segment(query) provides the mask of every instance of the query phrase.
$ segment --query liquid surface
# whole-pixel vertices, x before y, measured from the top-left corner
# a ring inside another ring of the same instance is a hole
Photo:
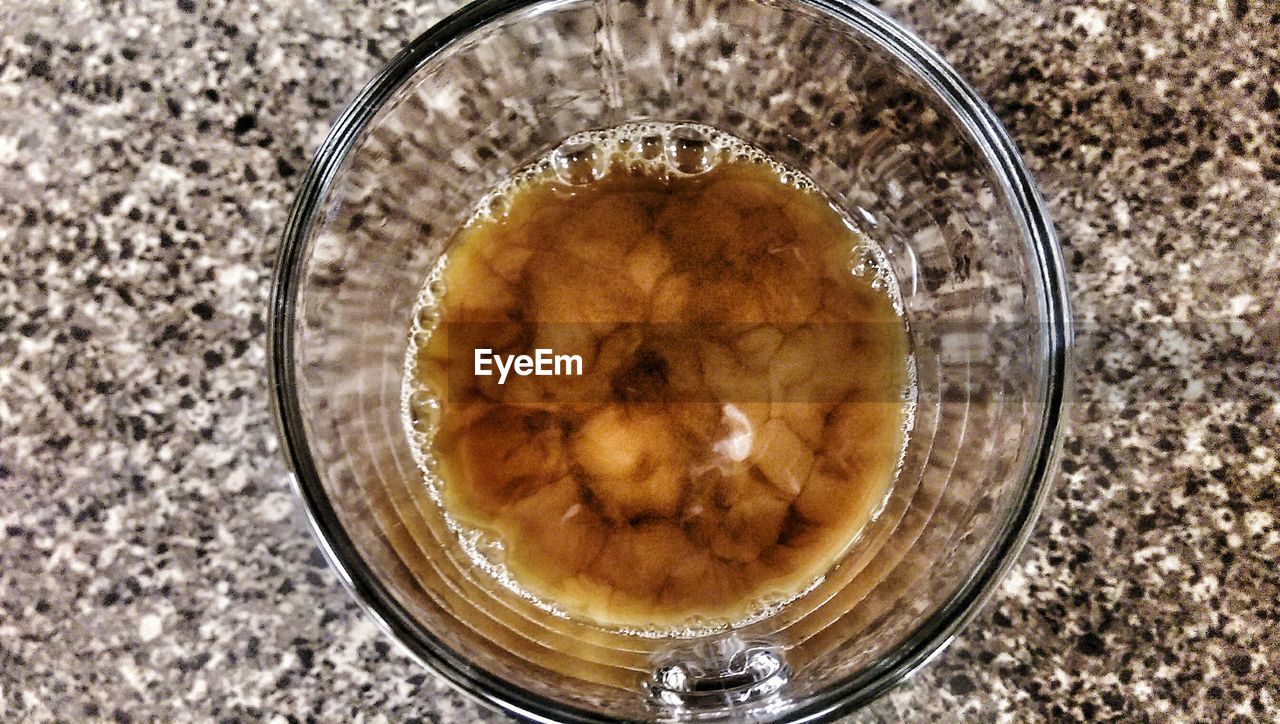
[[[899,463],[909,416],[910,356],[893,286],[874,248],[805,180],[730,137],[705,129],[647,126],[597,134],[564,146],[485,199],[476,215],[457,233],[421,300],[409,358],[406,416],[436,497],[459,529],[486,542],[469,550],[504,583],[558,612],[612,626],[645,631],[745,620],[767,614],[809,589],[840,558],[885,499]],[[473,362],[477,347],[512,356],[545,349],[582,358],[582,374],[477,376]]]

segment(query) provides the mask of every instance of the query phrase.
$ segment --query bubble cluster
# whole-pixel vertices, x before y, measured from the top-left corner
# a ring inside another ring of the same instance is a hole
[[[618,171],[639,175],[687,177],[706,173],[727,162],[760,164],[771,169],[782,183],[802,190],[817,191],[816,185],[804,175],[787,167],[748,143],[707,125],[692,123],[643,122],[625,124],[607,129],[581,132],[568,137],[548,153],[518,170],[481,199],[469,224],[484,218],[499,217],[506,213],[509,198],[520,188],[532,182],[541,182],[550,174],[567,186],[585,186]]]
[[[607,171],[608,152],[600,143],[594,140],[584,139],[578,142],[561,144],[552,154],[552,166],[558,179],[567,184],[577,186],[589,184],[602,178]]]

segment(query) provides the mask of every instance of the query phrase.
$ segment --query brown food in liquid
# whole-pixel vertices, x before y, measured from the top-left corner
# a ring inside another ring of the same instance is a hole
[[[472,220],[452,240],[443,274],[442,323],[416,355],[416,378],[442,395],[438,426],[427,445],[434,458],[445,508],[454,519],[503,543],[503,563],[518,586],[569,613],[605,624],[632,627],[686,626],[694,619],[739,621],[765,601],[790,598],[821,577],[848,547],[888,492],[902,447],[908,352],[904,328],[888,292],[850,271],[855,248],[864,243],[819,194],[782,183],[769,165],[730,161],[697,176],[670,176],[617,169],[586,185],[565,185],[549,172],[506,195],[503,215]],[[470,341],[503,354],[528,353],[539,347],[584,357],[582,377],[509,377],[501,390],[493,377],[476,377],[447,339],[496,321],[522,332]],[[680,324],[681,343],[647,343],[643,323]]]

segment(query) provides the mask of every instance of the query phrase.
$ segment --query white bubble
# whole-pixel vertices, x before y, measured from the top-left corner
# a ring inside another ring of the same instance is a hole
[[[598,143],[586,139],[586,141],[566,142],[553,152],[553,165],[557,177],[565,183],[572,185],[586,185],[603,178],[607,169],[607,155]]]
[[[489,215],[496,218],[504,216],[508,210],[509,202],[507,196],[497,196],[488,199],[487,210]]]
[[[672,128],[667,137],[664,150],[667,164],[682,174],[691,175],[704,173],[715,167],[719,150],[713,141],[713,136],[697,126],[685,125]]]
[[[431,329],[437,321],[439,312],[435,306],[422,305],[417,310],[414,317],[414,322],[417,329],[423,331]]]
[[[639,147],[642,158],[649,160],[657,160],[661,157],[665,143],[661,135],[654,134],[646,134],[640,141]]]
[[[410,393],[408,400],[408,411],[412,428],[416,431],[424,433],[433,432],[438,422],[440,411],[440,404],[437,396],[427,389],[417,389]]]

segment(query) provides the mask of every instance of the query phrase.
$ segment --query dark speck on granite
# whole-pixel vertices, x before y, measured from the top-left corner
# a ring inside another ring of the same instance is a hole
[[[457,2],[241,3],[142,0],[131,3],[12,3],[0,16],[0,346],[0,720],[348,720],[368,715],[449,722],[498,720],[390,646],[326,570],[291,495],[266,403],[265,314],[271,264],[299,176],[340,108],[391,53],[457,6]],[[1023,0],[886,0],[880,5],[935,45],[991,104],[1021,149],[1053,213],[1069,268],[1081,348],[1061,468],[1042,522],[996,596],[938,660],[856,718],[870,720],[1277,720],[1280,716],[1280,469],[1280,42],[1280,10],[1264,0],[1040,3]]]

